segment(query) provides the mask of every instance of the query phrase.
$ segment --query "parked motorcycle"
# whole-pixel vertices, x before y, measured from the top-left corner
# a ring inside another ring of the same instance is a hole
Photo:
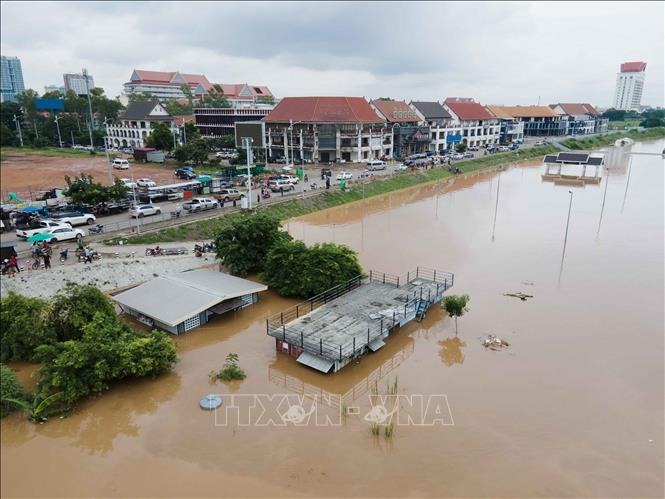
[[[63,263],[67,260],[68,256],[68,249],[64,249],[64,250],[60,252],[60,262]]]
[[[202,245],[196,244],[195,243],[194,249],[194,253],[196,257],[201,257],[203,253],[212,253],[216,251],[215,245],[212,243],[203,243]]]
[[[162,251],[160,247],[158,246],[155,248],[147,248],[145,251],[145,256],[160,256],[162,255]]]
[[[104,227],[102,224],[98,224],[93,227],[90,227],[89,230],[89,234],[102,234],[104,231]]]

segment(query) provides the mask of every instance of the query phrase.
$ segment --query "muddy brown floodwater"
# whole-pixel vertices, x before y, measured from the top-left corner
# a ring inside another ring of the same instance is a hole
[[[265,335],[265,317],[295,303],[268,293],[258,305],[212,322],[177,340],[181,359],[171,375],[122,384],[100,397],[81,404],[71,416],[35,426],[16,413],[2,421],[2,496],[139,496],[200,497],[204,496],[543,497],[660,497],[663,492],[663,216],[663,159],[653,155],[622,155],[612,152],[606,198],[601,219],[606,177],[599,186],[569,187],[541,181],[542,165],[519,166],[450,183],[429,185],[306,216],[288,223],[289,232],[309,243],[328,241],[347,244],[358,251],[364,268],[402,274],[418,265],[455,272],[455,293],[470,293],[470,312],[459,320],[459,329],[439,310],[432,310],[423,322],[409,324],[391,336],[381,350],[331,376],[317,373],[274,351],[274,341]],[[243,425],[232,417],[231,398],[250,394],[337,395],[356,413],[340,419],[334,400],[317,405],[317,418],[341,422],[334,425],[271,426]],[[376,382],[380,392],[397,378],[399,395],[446,395],[443,426],[398,425],[392,438],[373,436],[363,416],[371,406],[367,396]],[[220,367],[227,352],[236,352],[249,377],[241,383],[210,385],[208,372]],[[197,408],[198,400],[209,391],[224,394],[227,422]],[[506,339],[511,345],[503,351],[485,350],[478,338],[491,333]],[[634,144],[633,152],[661,152],[664,141]],[[562,258],[570,189],[573,198],[567,246]],[[508,292],[524,292],[535,297],[525,301],[503,295]]]

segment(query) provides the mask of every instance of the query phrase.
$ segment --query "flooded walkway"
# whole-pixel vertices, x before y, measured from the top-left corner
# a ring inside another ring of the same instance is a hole
[[[470,311],[456,323],[434,306],[423,322],[406,324],[378,351],[332,375],[320,374],[275,351],[274,339],[266,336],[266,318],[297,303],[269,293],[255,306],[215,320],[178,340],[180,360],[173,373],[158,379],[121,384],[99,398],[88,401],[69,417],[34,426],[17,413],[2,421],[2,497],[50,496],[279,497],[319,496],[414,497],[535,497],[659,497],[663,489],[663,309],[664,171],[662,157],[635,154],[612,159],[600,185],[563,186],[541,181],[541,163],[420,187],[290,220],[287,230],[309,244],[326,241],[346,243],[358,252],[363,267],[403,274],[416,264],[455,273],[454,294],[470,293]],[[329,425],[244,425],[198,409],[198,399],[208,392],[222,393],[227,408],[235,397],[280,394],[335,402],[316,404],[317,417],[328,417]],[[452,419],[443,425],[399,425],[391,439],[373,436],[363,416],[372,406],[368,397],[375,389],[382,393],[397,380],[399,395],[445,395]],[[248,379],[232,384],[209,384],[208,372],[221,367],[228,352],[237,352]],[[499,352],[486,350],[478,338],[489,333],[506,339],[511,347]],[[665,144],[661,141],[632,145],[633,152],[659,152]],[[535,297],[524,302],[504,295],[519,291]],[[357,407],[358,413],[339,419],[340,407]],[[571,194],[572,206],[566,247],[564,237]]]

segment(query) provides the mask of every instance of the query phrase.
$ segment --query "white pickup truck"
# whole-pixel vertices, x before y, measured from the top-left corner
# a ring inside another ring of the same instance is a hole
[[[62,223],[58,221],[48,220],[42,220],[38,222],[39,225],[33,228],[17,229],[16,232],[17,237],[26,239],[32,235],[44,233],[48,232],[53,229],[62,227],[71,228],[69,224]]]
[[[183,204],[182,207],[185,211],[195,212],[217,208],[218,204],[216,200],[209,198],[195,198],[190,201]]]

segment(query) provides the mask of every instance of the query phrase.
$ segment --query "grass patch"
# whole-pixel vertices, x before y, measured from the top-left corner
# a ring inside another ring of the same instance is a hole
[[[665,137],[665,128],[661,127],[641,130],[633,130],[621,132],[617,132],[604,135],[578,139],[572,138],[561,142],[561,144],[573,150],[588,150],[611,145],[617,140],[627,137],[637,141],[660,138]]]
[[[608,127],[610,130],[614,129],[618,129],[622,130],[631,128],[635,128],[639,127],[640,120],[628,120],[624,121],[611,121],[608,123]]]
[[[361,200],[363,196],[363,186],[355,184],[348,192],[334,191],[303,199],[296,198],[280,203],[257,207],[261,210],[283,220]],[[218,230],[231,224],[241,214],[237,212],[215,218],[169,228],[153,233],[127,238],[129,244],[150,244],[180,241],[213,239]],[[411,173],[403,173],[365,184],[363,197],[368,198],[410,187],[439,180],[451,176],[446,168],[435,168]],[[533,158],[558,151],[553,145],[513,152],[499,153],[457,163],[463,172],[469,172]]]
[[[51,157],[87,156],[94,156],[90,151],[82,150],[77,150],[69,148],[45,147],[46,148],[18,147],[2,147],[0,150],[0,161],[11,159],[7,156],[15,154],[23,154],[40,156]]]

